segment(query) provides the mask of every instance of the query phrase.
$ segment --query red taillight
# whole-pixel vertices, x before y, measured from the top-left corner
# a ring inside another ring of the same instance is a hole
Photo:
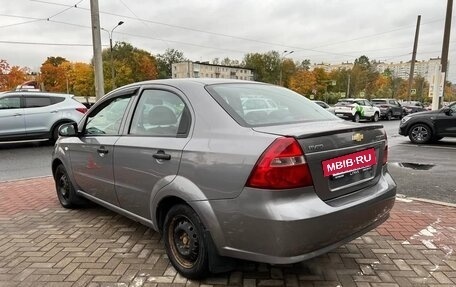
[[[88,109],[84,107],[85,108],[76,108],[77,111],[84,114],[86,113]]]
[[[277,139],[266,149],[257,162],[251,173],[246,185],[250,187],[266,189],[288,189],[308,186],[312,186],[313,184],[312,178],[302,150],[295,138],[283,137]]]

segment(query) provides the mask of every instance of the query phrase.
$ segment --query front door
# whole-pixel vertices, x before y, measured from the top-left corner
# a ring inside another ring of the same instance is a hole
[[[442,135],[443,136],[449,136],[456,137],[456,103],[448,107],[452,110],[448,113],[446,113],[440,112],[438,115],[435,119],[435,125],[437,129],[438,134]]]
[[[78,187],[83,191],[95,197],[111,204],[118,205],[118,201],[115,192],[114,184],[113,165],[114,145],[120,137],[121,124],[131,96],[120,96],[105,102],[89,113],[86,119],[85,125],[82,131],[82,136],[77,139],[77,142],[69,146],[70,152],[71,163],[75,181]]]
[[[169,183],[176,177],[179,167],[182,151],[189,140],[189,130],[191,119],[190,112],[182,94],[172,89],[152,89],[143,89],[137,104],[126,135],[122,137],[115,143],[114,154],[114,174],[118,198],[121,207],[135,214],[147,219],[152,219],[149,206],[154,193]]]
[[[21,97],[16,95],[17,96],[7,96],[0,99],[0,139],[6,140],[10,138],[16,137],[25,136],[25,131],[24,110],[21,106]]]

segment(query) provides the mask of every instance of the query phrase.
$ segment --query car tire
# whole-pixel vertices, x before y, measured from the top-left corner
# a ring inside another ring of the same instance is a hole
[[[427,125],[425,124],[419,123],[412,126],[409,131],[409,138],[412,143],[419,144],[424,144],[430,142],[433,137],[431,128]]]
[[[379,120],[379,114],[377,113],[375,113],[372,119],[373,122],[378,122]]]
[[[66,122],[62,122],[64,123],[60,123],[56,124],[51,132],[51,136],[50,140],[51,142],[55,142],[57,141],[59,137],[59,132],[58,134],[59,129],[62,125],[68,123]]]
[[[392,119],[392,115],[393,116],[391,111],[389,112],[388,112],[386,116],[386,120],[390,121]]]
[[[359,122],[360,120],[360,115],[361,114],[357,113],[354,115],[353,122]]]
[[[163,233],[166,251],[171,262],[175,269],[186,278],[193,279],[203,278],[209,271],[209,265],[208,246],[207,241],[204,235],[204,228],[203,224],[194,210],[187,205],[181,204],[172,207],[166,215],[163,226]]]
[[[63,207],[71,209],[80,207],[84,206],[87,202],[85,199],[77,195],[65,168],[61,163],[56,169],[54,173],[54,180],[55,182],[57,195],[60,203]]]

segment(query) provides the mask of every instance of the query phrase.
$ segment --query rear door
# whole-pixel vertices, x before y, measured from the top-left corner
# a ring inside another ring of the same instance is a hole
[[[5,96],[0,99],[0,138],[7,139],[8,137],[19,136],[25,136],[25,129],[24,110],[21,105],[21,95],[15,95],[13,96]]]
[[[50,132],[51,124],[52,119],[58,114],[58,110],[52,110],[51,106],[52,102],[50,97],[45,96],[31,95],[24,95],[25,105],[25,124],[27,135]]]
[[[189,134],[191,118],[188,102],[182,93],[169,87],[165,89],[151,86],[142,90],[133,113],[128,117],[132,119],[125,128],[124,135],[115,143],[114,154],[114,174],[117,194],[121,207],[144,218],[151,219],[150,207],[152,192],[159,189],[172,181],[177,175],[183,149],[190,138]]]
[[[74,178],[80,189],[92,196],[114,205],[118,205],[118,201],[115,193],[113,167],[114,149],[114,145],[120,137],[121,125],[133,94],[120,94],[105,101],[87,115],[81,137],[79,137],[75,143],[69,146],[71,162]]]

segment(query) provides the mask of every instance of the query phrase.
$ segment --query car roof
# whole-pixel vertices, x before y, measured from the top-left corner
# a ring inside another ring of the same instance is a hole
[[[10,91],[8,92],[3,93],[5,94],[1,94],[2,96],[7,95],[26,95],[39,96],[64,97],[69,97],[71,98],[75,96],[73,94],[57,93],[47,92],[29,91]]]

